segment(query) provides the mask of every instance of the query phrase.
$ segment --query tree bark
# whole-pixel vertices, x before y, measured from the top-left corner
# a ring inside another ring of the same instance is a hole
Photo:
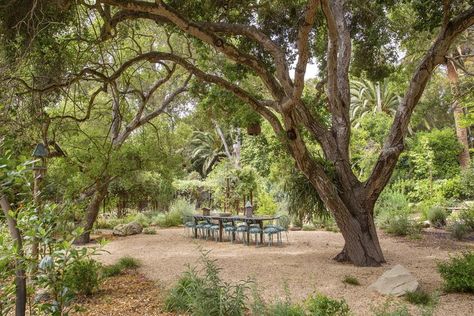
[[[85,244],[90,242],[90,235],[91,231],[99,213],[101,204],[105,198],[107,194],[108,187],[110,182],[108,178],[105,178],[98,181],[95,186],[95,191],[90,201],[86,210],[86,215],[82,224],[84,231],[75,241],[76,244]]]
[[[447,60],[447,73],[451,86],[452,93],[455,100],[452,106],[454,118],[456,134],[458,142],[462,145],[462,150],[459,156],[459,162],[462,169],[468,169],[470,166],[470,157],[469,150],[468,133],[467,128],[463,127],[462,126],[461,122],[464,115],[464,111],[462,107],[457,99],[459,95],[458,80],[458,74],[454,64],[451,60]]]
[[[12,239],[16,247],[15,272],[15,282],[16,294],[15,315],[18,316],[24,316],[26,312],[27,289],[26,288],[26,274],[22,264],[21,259],[23,256],[23,249],[22,238],[19,230],[16,224],[16,220],[10,216],[11,207],[8,201],[6,196],[0,196],[0,205],[2,209],[7,222]]]

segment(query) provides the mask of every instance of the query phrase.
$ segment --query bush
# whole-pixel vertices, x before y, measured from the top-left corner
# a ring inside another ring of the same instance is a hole
[[[171,203],[169,212],[165,213],[160,213],[156,215],[153,219],[153,223],[161,227],[172,227],[181,225],[183,223],[183,219],[187,216],[192,216],[194,212],[194,205],[188,202],[184,199],[177,199]]]
[[[285,301],[278,301],[267,308],[265,315],[272,316],[306,316],[306,314],[304,309],[301,305],[297,304],[292,304],[291,302]]]
[[[156,230],[153,228],[145,228],[143,231],[144,234],[150,235],[154,235],[156,234]]]
[[[141,265],[139,261],[137,259],[127,256],[126,257],[122,257],[118,262],[112,265],[107,266],[103,267],[102,272],[103,277],[110,277],[115,276],[121,274],[124,270],[129,269],[137,269]]]
[[[380,306],[374,309],[374,316],[411,316],[406,305],[401,305],[388,301],[387,302]]]
[[[129,256],[125,256],[125,257],[120,258],[117,264],[124,269],[137,269],[141,265],[139,261],[139,260]]]
[[[459,218],[466,226],[468,230],[473,231],[474,231],[474,206],[472,206],[467,209],[468,210],[463,210],[463,211],[459,213]]]
[[[350,314],[350,310],[348,305],[344,299],[338,300],[333,299],[321,294],[316,295],[311,297],[306,300],[306,306],[311,315],[319,315],[323,316],[324,315],[345,316]]]
[[[356,277],[350,275],[346,275],[342,281],[344,283],[352,285],[360,285],[360,283]]]
[[[446,225],[446,222],[447,214],[444,208],[440,206],[436,206],[431,208],[428,212],[427,217],[430,222],[433,226],[438,227],[438,228]]]
[[[146,227],[150,226],[152,222],[152,221],[149,217],[142,213],[138,213],[136,214],[132,214],[126,217],[126,218],[125,222],[129,223],[132,222],[136,222],[140,224],[141,226]]]
[[[438,264],[438,270],[442,277],[444,281],[444,289],[448,292],[463,292],[474,293],[474,252],[470,251],[464,253],[460,256],[456,257],[453,257],[449,260],[445,262]]]
[[[473,165],[467,170],[463,170],[461,174],[461,181],[462,193],[463,197],[467,199],[471,199],[474,198],[474,165]]]
[[[90,259],[80,260],[76,261],[69,267],[65,273],[64,281],[66,286],[74,292],[74,293],[84,295],[91,295],[95,289],[99,286],[99,271],[101,266],[97,261]]]
[[[421,290],[415,290],[417,291],[407,292],[405,295],[405,299],[409,302],[416,305],[428,305],[432,303],[433,301],[432,297],[428,292]]]
[[[189,313],[193,315],[211,315],[227,315],[244,315],[246,295],[245,291],[247,283],[230,284],[222,281],[219,275],[220,270],[217,266],[215,261],[210,259],[207,252],[201,252],[201,260],[203,267],[200,271],[195,267],[189,267],[187,271],[181,276],[176,285],[172,288],[167,297],[165,303],[166,310],[173,312],[180,312]]]
[[[421,229],[420,225],[419,225],[409,218],[407,214],[400,214],[396,215],[392,218],[387,219],[386,225],[383,225],[387,233],[399,236],[415,235],[420,233]]]
[[[451,234],[452,237],[458,240],[462,240],[467,233],[468,231],[467,225],[462,222],[458,221],[456,221],[449,226],[449,230]]]

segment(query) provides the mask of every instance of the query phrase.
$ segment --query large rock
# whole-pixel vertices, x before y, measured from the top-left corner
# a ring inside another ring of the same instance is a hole
[[[403,295],[407,292],[415,291],[418,288],[419,284],[415,278],[407,269],[400,265],[397,265],[391,269],[392,270],[387,271],[380,276],[377,281],[370,285],[369,288],[378,292],[385,295],[390,295],[399,296]]]
[[[113,228],[113,235],[120,236],[127,236],[131,235],[140,234],[143,230],[143,226],[136,222],[130,222],[132,223],[124,224],[120,224]]]

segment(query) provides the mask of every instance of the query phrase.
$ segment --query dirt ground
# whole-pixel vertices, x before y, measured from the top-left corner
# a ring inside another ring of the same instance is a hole
[[[100,255],[99,260],[108,265],[125,256],[131,256],[140,260],[143,266],[137,271],[164,288],[169,288],[186,268],[187,264],[197,264],[199,257],[199,247],[211,251],[210,256],[217,261],[222,270],[223,279],[235,281],[254,278],[266,299],[284,298],[285,293],[284,286],[287,286],[295,300],[301,300],[316,291],[337,298],[344,298],[356,315],[373,315],[373,309],[387,301],[388,299],[366,288],[382,274],[396,264],[401,264],[411,271],[419,281],[423,289],[432,292],[441,289],[442,281],[436,270],[436,263],[464,250],[474,249],[474,242],[457,242],[449,239],[435,238],[436,232],[430,231],[424,234],[421,240],[410,240],[406,238],[393,238],[380,233],[380,239],[387,263],[377,268],[362,268],[336,262],[331,260],[343,246],[342,236],[338,233],[319,231],[289,231],[289,242],[280,247],[250,246],[225,242],[219,243],[212,241],[196,240],[186,236],[183,228],[159,229],[156,235],[139,235],[115,239],[105,246],[106,253]],[[441,294],[434,315],[471,315],[474,310],[474,296],[467,294]],[[361,282],[360,286],[347,285],[341,281],[345,275],[355,276]],[[418,311],[413,306],[412,311]]]

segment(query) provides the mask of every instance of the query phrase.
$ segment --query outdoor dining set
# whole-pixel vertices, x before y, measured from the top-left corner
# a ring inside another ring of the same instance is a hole
[[[220,242],[227,240],[233,243],[240,242],[249,245],[254,242],[256,246],[266,244],[269,246],[275,243],[280,245],[283,243],[282,236],[285,232],[288,240],[288,228],[290,221],[289,217],[285,215],[279,216],[248,216],[248,214],[244,216],[235,216],[228,214],[206,215],[202,214],[198,214],[185,218],[185,229],[189,232],[187,233],[195,238],[211,239]]]

